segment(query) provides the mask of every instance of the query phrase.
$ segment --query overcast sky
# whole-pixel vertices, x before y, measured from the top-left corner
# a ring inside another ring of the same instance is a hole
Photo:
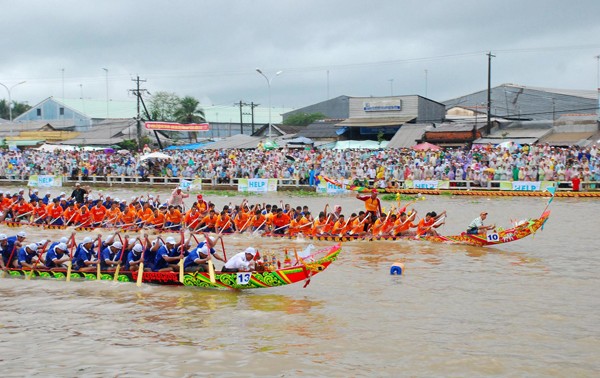
[[[49,96],[73,98],[106,99],[107,68],[109,98],[115,100],[134,99],[126,90],[135,86],[131,79],[137,75],[148,81],[142,86],[151,92],[164,91],[197,97],[205,105],[230,105],[240,100],[268,105],[268,82],[255,71],[258,66],[270,77],[280,70],[284,72],[271,82],[272,106],[298,108],[341,95],[374,96],[420,94],[439,102],[487,88],[487,50],[496,55],[492,62],[492,86],[508,83],[542,87],[594,90],[597,86],[600,49],[600,0],[561,1],[557,0],[470,0],[330,1],[326,0],[182,1],[142,1],[110,0],[98,1],[0,0],[2,36],[0,40],[0,82],[8,86],[27,81],[12,90],[12,99],[33,105]],[[0,87],[0,98],[8,98],[6,90]]]

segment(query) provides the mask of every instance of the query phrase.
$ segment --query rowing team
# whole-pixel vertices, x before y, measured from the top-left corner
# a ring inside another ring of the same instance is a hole
[[[85,237],[81,243],[75,243],[74,232],[69,239],[64,237],[56,241],[43,240],[37,243],[25,243],[26,233],[20,231],[17,235],[9,237],[0,233],[0,269],[5,270],[9,268],[29,270],[40,270],[63,271],[71,264],[73,270],[83,272],[92,272],[97,270],[100,263],[100,270],[107,272],[115,271],[118,266],[125,271],[138,271],[141,263],[145,272],[167,272],[178,271],[180,262],[183,261],[183,269],[187,272],[208,272],[208,261],[214,258],[223,262],[222,272],[248,271],[253,269],[255,262],[260,256],[257,250],[251,247],[227,259],[223,248],[223,256],[219,255],[214,247],[220,236],[212,238],[205,234],[205,241],[198,241],[194,235],[186,240],[176,241],[174,237],[160,238],[150,241],[147,234],[140,238],[129,238],[118,233],[111,235],[104,241],[100,234],[95,238]]]

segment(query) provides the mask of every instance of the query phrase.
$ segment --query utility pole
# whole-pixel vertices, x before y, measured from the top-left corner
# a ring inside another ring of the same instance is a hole
[[[240,117],[240,131],[242,135],[243,133],[243,112],[242,108],[244,104],[242,101],[242,100],[239,101]]]
[[[254,115],[254,108],[260,105],[258,104],[256,104],[252,102],[250,103],[251,111],[251,116],[252,134],[256,133],[255,132],[255,128]]]
[[[488,79],[487,100],[487,122],[486,129],[488,136],[491,132],[491,59],[496,55],[492,55],[491,51],[487,54],[488,58]]]
[[[138,146],[141,150],[142,144],[142,133],[141,122],[140,105],[142,100],[141,97],[143,92],[147,92],[147,90],[140,88],[140,83],[147,81],[140,79],[138,75],[136,78],[131,80],[136,83],[136,88],[130,90],[137,98],[137,118],[136,116],[137,124],[136,130],[137,132],[137,136]]]

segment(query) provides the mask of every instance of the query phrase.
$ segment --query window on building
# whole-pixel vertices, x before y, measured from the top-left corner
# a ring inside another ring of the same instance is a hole
[[[64,114],[64,107],[60,107],[59,110],[59,115],[63,116]]]
[[[37,112],[37,116],[40,117],[41,117],[42,113],[41,108],[37,108],[36,110]]]

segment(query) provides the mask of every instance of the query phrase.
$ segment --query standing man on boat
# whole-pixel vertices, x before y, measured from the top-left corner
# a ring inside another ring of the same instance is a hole
[[[378,193],[376,189],[372,189],[371,194],[369,195],[363,195],[357,194],[356,198],[360,200],[365,202],[365,212],[375,215],[379,217],[382,212],[381,209],[381,204],[379,199],[377,196]]]
[[[72,193],[71,196],[78,204],[81,204],[85,203],[84,197],[89,193],[86,189],[82,188],[80,183],[78,182],[75,184],[75,188]]]
[[[493,225],[485,226],[483,223],[487,217],[488,212],[481,212],[479,217],[475,218],[469,225],[467,230],[467,234],[475,235],[480,234],[482,234],[489,230],[495,229],[495,225]]]
[[[183,199],[189,197],[189,193],[183,193],[182,189],[179,186],[173,190],[170,197],[167,202],[169,206],[179,206],[183,208],[184,208],[184,206]]]

